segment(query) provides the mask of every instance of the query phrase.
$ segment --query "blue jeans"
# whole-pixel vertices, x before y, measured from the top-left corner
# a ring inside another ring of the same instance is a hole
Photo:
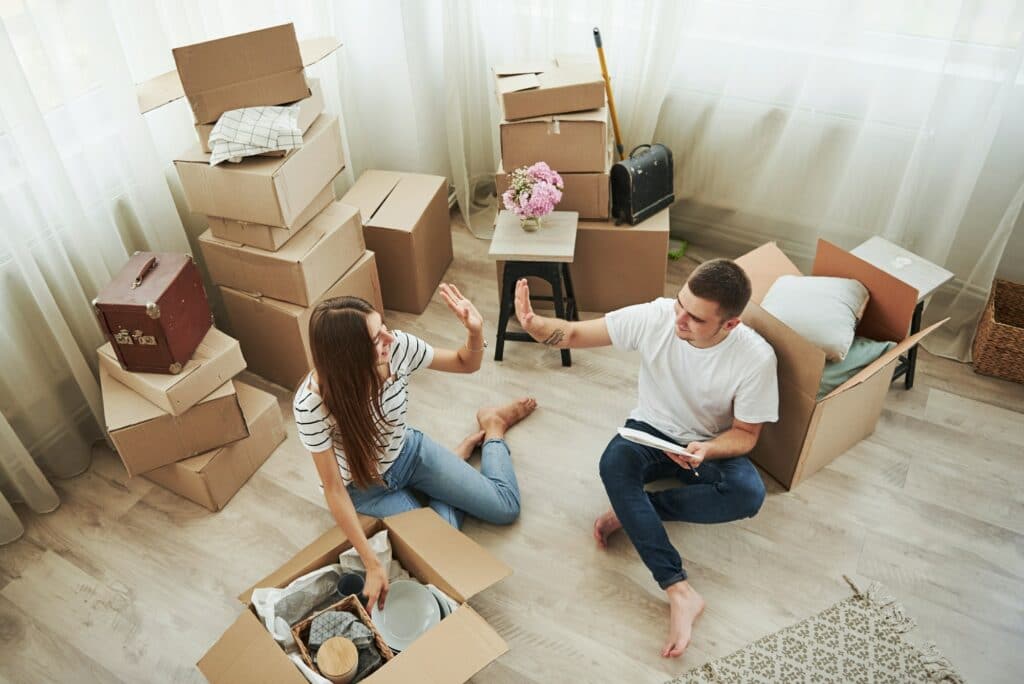
[[[357,511],[366,515],[381,518],[422,507],[413,493],[413,489],[428,496],[430,507],[455,528],[460,529],[466,513],[490,523],[506,525],[516,521],[520,511],[520,494],[508,447],[502,439],[490,439],[482,445],[481,471],[478,471],[448,449],[438,444],[418,430],[408,427],[404,445],[397,460],[383,475],[384,484],[361,489],[352,484],[347,489]]]
[[[680,556],[669,540],[662,521],[678,521],[707,524],[726,522],[754,516],[763,504],[765,488],[758,472],[749,459],[743,456],[707,461],[698,467],[699,476],[675,463],[660,450],[635,443],[616,435],[607,446],[600,460],[600,474],[613,510],[640,556],[662,589],[688,578]],[[669,477],[677,478],[683,483],[680,487],[649,493],[644,487],[648,482]],[[675,441],[644,422],[629,419],[625,425],[671,442]]]

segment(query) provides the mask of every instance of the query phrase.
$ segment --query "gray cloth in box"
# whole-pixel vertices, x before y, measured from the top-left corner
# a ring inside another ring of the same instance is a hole
[[[361,649],[371,644],[374,638],[371,630],[367,627],[352,613],[337,610],[322,613],[313,619],[310,628],[308,644],[311,649],[318,649],[328,639],[339,636],[347,638],[353,642],[357,649]]]

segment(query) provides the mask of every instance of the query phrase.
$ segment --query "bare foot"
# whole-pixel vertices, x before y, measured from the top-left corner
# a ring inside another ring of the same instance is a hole
[[[463,460],[468,460],[472,454],[473,450],[482,443],[485,434],[485,430],[479,430],[465,437],[452,451]]]
[[[597,518],[594,524],[593,535],[600,548],[607,549],[607,539],[609,535],[622,528],[622,524],[613,511],[610,509]]]
[[[517,423],[529,416],[538,407],[535,399],[531,397],[524,397],[503,406],[493,406],[481,408],[477,413],[478,424],[485,430],[487,439],[503,437],[505,432]]]
[[[694,623],[704,610],[706,601],[685,580],[672,585],[666,590],[670,604],[670,623],[668,639],[661,653],[662,657],[677,657],[683,654],[690,642]]]

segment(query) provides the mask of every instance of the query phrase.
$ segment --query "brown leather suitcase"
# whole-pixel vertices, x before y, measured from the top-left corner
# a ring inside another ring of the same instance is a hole
[[[190,358],[212,324],[212,315],[198,269],[190,255],[173,253],[136,252],[121,271],[104,287],[93,301],[93,307],[122,367],[126,370],[170,374],[178,374]]]

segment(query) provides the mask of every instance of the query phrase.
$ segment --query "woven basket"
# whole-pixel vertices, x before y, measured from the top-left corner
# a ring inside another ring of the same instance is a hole
[[[1024,383],[1024,284],[996,279],[986,306],[978,325],[973,347],[973,364],[975,372]]]
[[[318,615],[325,612],[337,610],[352,613],[365,625],[370,629],[374,636],[374,642],[381,654],[383,661],[382,667],[395,656],[386,643],[362,605],[354,595],[350,595],[340,601],[312,614],[295,624],[292,628],[292,635],[298,647],[302,658],[306,664],[316,672],[320,672],[314,662],[306,643],[312,621]]]

